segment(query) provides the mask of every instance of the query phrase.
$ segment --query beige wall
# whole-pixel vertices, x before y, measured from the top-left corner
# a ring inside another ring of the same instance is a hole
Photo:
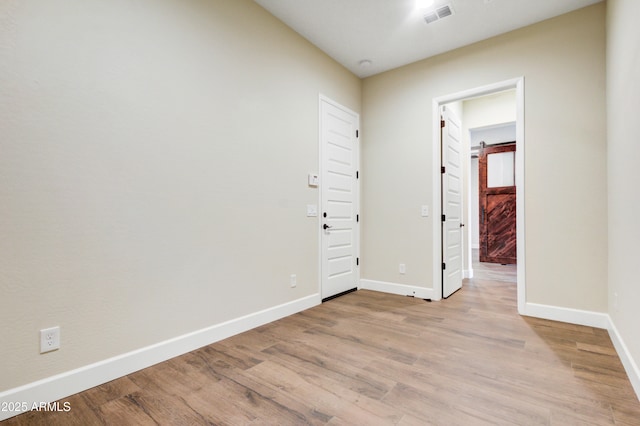
[[[640,3],[636,0],[608,0],[607,5],[607,98],[608,118],[609,252],[609,309],[610,315],[638,368],[640,364],[640,333],[638,309],[640,305],[640,289],[637,268],[640,252],[638,244],[640,240],[640,193],[637,186],[640,181],[640,122],[637,115],[640,110],[640,28],[637,24],[637,18],[640,14]],[[640,371],[636,371],[636,381]],[[640,386],[635,389],[640,394]]]
[[[0,256],[0,392],[20,385],[316,293],[318,289],[318,220],[306,217],[306,204],[318,204],[318,191],[307,186],[307,172],[318,170],[318,97],[321,93],[359,112],[362,82],[250,0],[71,1],[5,0],[0,3]],[[57,325],[62,329],[62,349],[45,355],[39,355],[38,329]],[[289,274],[297,274],[297,288],[289,288]]]
[[[426,220],[419,215],[419,205],[430,204],[433,173],[431,169],[432,102],[434,98],[521,76],[525,76],[526,278],[528,302],[601,312],[607,312],[607,245],[605,95],[605,4],[599,4],[364,80],[363,91],[363,130],[362,163],[365,170],[362,196],[364,217],[362,233],[362,278],[420,286],[432,287],[432,217]],[[407,263],[407,275],[398,275],[398,261]]]
[[[463,115],[464,119],[463,124],[464,136],[467,143],[469,143],[469,129],[511,122],[516,122],[516,90],[508,90],[501,92],[468,100],[463,102]]]

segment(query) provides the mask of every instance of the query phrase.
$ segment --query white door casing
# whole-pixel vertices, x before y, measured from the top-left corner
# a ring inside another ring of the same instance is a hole
[[[439,178],[441,162],[441,146],[438,142],[440,138],[440,107],[446,104],[487,95],[511,89],[516,89],[516,185],[518,193],[518,199],[516,209],[517,257],[522,260],[517,263],[517,298],[518,312],[522,315],[527,314],[526,285],[526,247],[525,238],[526,232],[525,195],[526,189],[524,185],[525,179],[525,124],[524,120],[525,100],[525,78],[521,76],[514,78],[438,97],[432,99],[432,154],[432,168],[434,175],[432,183],[432,203],[434,207],[434,219],[442,213],[441,206],[442,193],[441,182]],[[432,274],[435,293],[434,300],[440,300],[442,287],[436,284],[442,281],[442,238],[441,231],[442,225],[441,220],[432,220],[433,240]]]
[[[320,272],[321,276],[321,295],[323,300],[357,288],[359,279],[359,261],[358,257],[359,245],[359,188],[358,181],[359,151],[359,115],[321,95],[320,100],[320,184],[321,208],[320,212],[321,258]]]
[[[444,123],[442,130],[442,165],[444,169],[442,176],[442,210],[443,214],[442,233],[443,267],[442,284],[442,297],[447,298],[462,286],[462,200],[462,156],[461,123],[450,108],[443,107],[442,119]]]

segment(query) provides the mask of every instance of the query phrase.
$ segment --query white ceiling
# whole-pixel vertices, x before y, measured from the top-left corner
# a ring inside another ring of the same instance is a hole
[[[260,5],[359,77],[366,77],[510,31],[596,3],[602,0],[435,0],[434,7],[450,4],[455,14],[429,24],[424,21],[422,12],[415,9],[415,0],[254,0]],[[363,60],[369,60],[373,63],[368,68],[358,65]]]

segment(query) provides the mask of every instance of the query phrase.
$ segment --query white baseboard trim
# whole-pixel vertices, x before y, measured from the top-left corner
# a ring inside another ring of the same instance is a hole
[[[531,303],[526,303],[523,315],[528,316],[587,326],[604,329],[608,329],[610,321],[608,315],[604,313],[567,308]]]
[[[638,399],[640,401],[640,369],[632,357],[629,351],[611,318],[609,318],[609,325],[608,329],[610,337],[615,348],[629,378]]]
[[[358,288],[361,289],[376,291],[398,295],[411,296],[423,299],[433,299],[434,289],[415,286],[393,283],[373,280],[361,279]]]
[[[105,360],[9,390],[0,393],[0,403],[1,407],[18,408],[12,411],[0,411],[0,421],[22,413],[22,404],[30,410],[34,404],[53,402],[175,357],[279,319],[321,304],[321,298],[319,294],[309,296],[228,321]]]
[[[586,311],[531,303],[526,303],[524,315],[558,321],[604,329],[608,330],[611,339],[615,349],[623,365],[638,399],[640,400],[640,369],[630,353],[611,318],[608,314],[590,311]]]
[[[462,278],[464,279],[468,278],[470,279],[474,277],[474,271],[473,269],[469,269],[467,270],[463,270],[462,274]]]

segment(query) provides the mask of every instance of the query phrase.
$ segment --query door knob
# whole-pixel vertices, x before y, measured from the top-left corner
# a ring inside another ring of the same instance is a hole
[[[325,229],[325,230],[333,227],[326,224],[323,224],[323,229]]]

